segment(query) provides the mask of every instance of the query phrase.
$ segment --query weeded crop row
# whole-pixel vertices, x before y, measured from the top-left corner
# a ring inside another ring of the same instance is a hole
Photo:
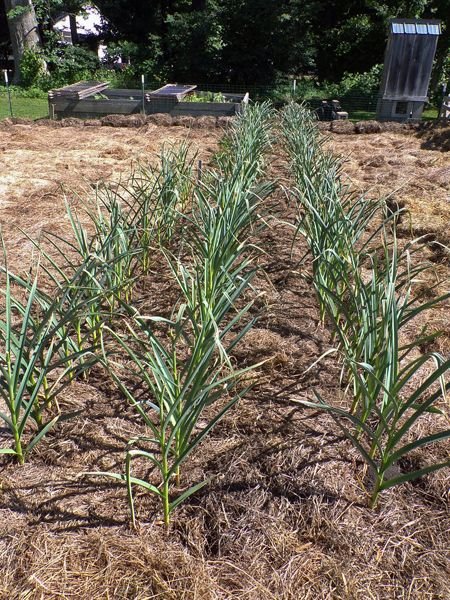
[[[313,269],[312,280],[318,295],[322,318],[327,318],[333,329],[344,371],[353,391],[349,409],[329,405],[316,393],[318,402],[304,404],[322,408],[331,414],[362,456],[372,473],[374,483],[369,493],[371,507],[376,505],[381,491],[403,482],[409,481],[450,464],[450,460],[433,464],[414,470],[390,475],[410,451],[450,438],[450,429],[440,427],[436,418],[436,431],[429,435],[417,435],[417,422],[426,414],[437,414],[446,422],[438,405],[449,386],[448,377],[450,361],[437,353],[418,354],[420,344],[437,336],[423,331],[410,340],[405,342],[403,332],[407,323],[448,298],[449,293],[424,303],[413,296],[412,289],[413,281],[429,267],[420,263],[414,266],[411,259],[421,240],[410,242],[401,252],[398,247],[396,232],[397,213],[387,214],[382,202],[368,201],[351,193],[342,182],[339,162],[325,151],[311,114],[306,107],[293,104],[286,108],[281,117],[286,150],[291,159],[293,175],[297,185],[293,193],[298,203],[298,216],[296,231],[304,237],[309,247]],[[416,384],[424,368],[430,361],[434,368],[420,383]]]

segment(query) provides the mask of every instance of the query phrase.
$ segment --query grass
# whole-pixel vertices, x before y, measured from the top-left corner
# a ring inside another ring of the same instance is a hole
[[[19,97],[12,91],[12,100],[13,116],[16,117],[36,119],[42,118],[48,116],[48,106],[47,99],[41,98],[27,98]],[[349,117],[350,121],[374,120],[376,116],[375,111],[365,110],[349,110]],[[11,117],[7,93],[1,90],[0,95],[0,119]],[[423,111],[422,119],[428,121],[436,119],[438,112],[434,106]],[[209,98],[194,96],[187,98],[188,101],[224,101],[218,99],[219,94],[214,94],[218,97],[211,100]]]
[[[355,122],[367,120],[376,120],[376,112],[368,110],[355,110],[353,111],[349,111],[349,119]],[[435,120],[438,115],[438,111],[436,107],[431,107],[424,110],[422,114],[422,120],[427,121]]]
[[[48,116],[48,104],[47,99],[37,98],[21,98],[12,93],[11,98],[13,116],[16,117],[36,119],[46,117]],[[0,92],[0,119],[11,117],[7,92]]]

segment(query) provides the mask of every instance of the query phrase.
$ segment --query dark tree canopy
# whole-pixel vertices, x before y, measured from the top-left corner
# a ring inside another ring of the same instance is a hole
[[[444,28],[439,44],[437,57],[438,71],[442,71],[448,59],[450,40],[450,0],[352,0],[321,2],[317,0],[96,0],[95,4],[106,19],[101,38],[110,44],[111,52],[128,56],[132,65],[152,78],[192,81],[240,82],[248,84],[272,84],[280,78],[312,74],[323,80],[339,81],[346,72],[362,74],[383,61],[388,19],[395,17],[428,17],[442,19]],[[63,12],[75,14],[83,5],[82,0],[35,0],[34,4],[44,41],[51,40],[52,23]],[[4,0],[0,0],[0,43],[6,44]]]

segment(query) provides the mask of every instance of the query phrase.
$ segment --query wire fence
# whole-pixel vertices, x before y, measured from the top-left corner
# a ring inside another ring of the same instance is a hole
[[[337,97],[326,96],[323,91],[305,90],[300,86],[296,87],[291,83],[271,86],[204,82],[196,84],[193,98],[184,99],[204,103],[229,103],[232,115],[231,104],[239,104],[241,95],[248,94],[250,101],[271,100],[277,108],[291,100],[304,101],[315,111],[319,110],[325,101],[337,100],[343,112],[348,113],[348,118],[353,121],[375,119],[378,99],[378,93],[346,92]],[[152,112],[172,112],[176,100],[168,98],[158,98],[158,104],[145,104],[142,89],[136,89],[108,90],[84,100],[93,107],[94,112],[89,114],[90,118],[95,117],[96,111],[105,110],[108,115],[128,110],[132,113],[145,111]],[[26,93],[12,89],[10,100],[4,84],[0,89],[0,118],[13,117],[44,118],[49,116],[49,105],[46,97],[25,97]],[[437,118],[439,111],[437,107],[426,105],[423,115],[424,120]],[[161,85],[156,83],[146,82],[144,92],[147,96]],[[124,107],[119,110],[119,97],[123,99]]]

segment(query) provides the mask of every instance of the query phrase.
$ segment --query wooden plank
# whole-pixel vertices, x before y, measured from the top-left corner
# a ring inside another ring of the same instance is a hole
[[[236,114],[236,107],[240,104],[232,103],[197,102],[179,102],[171,111],[171,115],[200,116],[228,116]]]
[[[178,102],[177,98],[173,97],[150,97],[149,101],[146,102],[146,111],[148,114],[163,113],[169,113],[176,106]]]
[[[55,115],[60,118],[62,112],[66,116],[75,113],[79,114],[88,113],[92,115],[125,114],[131,114],[140,113],[142,106],[142,102],[140,99],[132,100],[116,99],[118,100],[100,100],[86,99],[78,101],[63,99],[55,99],[51,101],[54,106]]]
[[[48,95],[49,99],[62,97],[80,100],[105,90],[109,86],[109,82],[87,81],[83,81],[71,85],[49,91]]]

